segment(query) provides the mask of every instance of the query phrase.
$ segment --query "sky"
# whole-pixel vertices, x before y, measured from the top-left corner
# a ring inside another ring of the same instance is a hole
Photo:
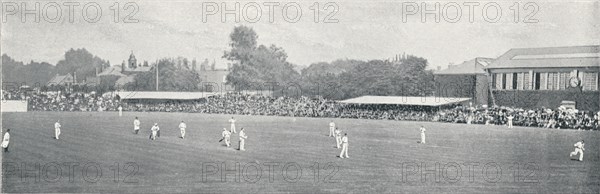
[[[365,60],[393,58],[397,54],[407,53],[425,58],[430,62],[430,68],[445,67],[450,63],[456,64],[477,57],[497,57],[512,48],[593,45],[600,45],[600,3],[596,1],[534,1],[530,3],[518,1],[384,1],[351,0],[337,1],[290,1],[270,3],[259,1],[156,1],[104,1],[83,1],[69,10],[69,1],[2,1],[1,52],[19,61],[43,61],[55,64],[64,57],[64,52],[71,48],[84,48],[114,65],[119,64],[133,52],[138,60],[152,62],[160,58],[180,56],[201,61],[205,59],[216,60],[219,67],[225,67],[227,62],[221,58],[229,43],[229,35],[235,26],[245,25],[253,28],[259,36],[258,43],[268,45],[274,44],[286,50],[289,62],[302,66],[318,62],[330,62],[337,59],[354,59]],[[439,22],[435,21],[436,14],[422,15],[423,10],[434,10],[437,2]],[[225,8],[240,16],[240,21],[236,23],[234,14],[223,15]],[[38,14],[21,15],[23,10],[36,10]],[[237,2],[240,7],[238,11],[233,10]],[[35,16],[41,17],[39,22],[34,21]],[[37,2],[41,8],[34,9]],[[502,14],[496,18],[498,9]],[[329,23],[324,22],[329,14]],[[71,9],[73,17],[68,16]],[[269,14],[273,13],[272,22]],[[260,11],[260,18],[256,17]]]

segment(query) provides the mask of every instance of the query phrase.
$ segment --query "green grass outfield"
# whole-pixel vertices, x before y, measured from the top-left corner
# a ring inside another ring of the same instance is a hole
[[[339,149],[334,148],[335,140],[327,136],[329,119],[256,116],[235,115],[238,127],[246,127],[248,137],[246,151],[242,152],[218,143],[222,129],[229,126],[227,121],[232,115],[217,115],[178,113],[141,113],[125,112],[122,118],[113,112],[96,113],[84,112],[28,112],[28,113],[2,113],[2,127],[11,129],[11,152],[3,154],[2,192],[125,192],[148,193],[178,192],[265,193],[343,193],[416,193],[449,192],[472,193],[600,193],[600,160],[598,132],[549,129],[474,125],[422,122],[409,122],[345,119],[333,119],[340,128],[349,134],[349,159],[338,159]],[[587,141],[584,162],[570,160],[568,156],[576,142],[583,138]],[[159,122],[162,137],[155,141],[148,140],[149,130],[153,122]],[[61,140],[54,140],[53,123],[60,118],[62,126]],[[177,124],[184,119],[188,127],[186,139],[180,139]],[[427,144],[419,144],[419,124],[427,127]],[[132,134],[132,123],[135,116],[140,118],[142,129],[138,135]],[[220,168],[223,163],[228,170],[223,181]],[[238,134],[232,134],[233,147],[237,147]],[[236,172],[235,163],[240,166]]]

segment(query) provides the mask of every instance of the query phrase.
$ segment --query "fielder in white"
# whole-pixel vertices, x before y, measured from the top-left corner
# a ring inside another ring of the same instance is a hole
[[[181,138],[184,139],[185,137],[186,130],[187,126],[184,122],[185,121],[181,121],[181,122],[178,127],[180,128]]]
[[[345,155],[345,158],[349,158],[348,153],[348,139],[347,134],[346,132],[342,138],[341,137],[342,145],[342,149],[339,157],[342,158],[344,158]]]
[[[133,120],[134,130],[134,134],[138,134],[138,133],[140,129],[140,124],[141,124],[138,118],[139,117],[135,117],[134,122]]]
[[[245,141],[247,138],[247,136],[246,136],[244,128],[241,128],[239,135],[239,150],[241,151],[245,151]]]
[[[55,130],[55,139],[59,139],[59,137],[61,133],[60,127],[61,127],[60,121],[59,120],[54,124]]]
[[[510,114],[507,118],[508,122],[508,128],[513,128],[513,121],[514,117],[511,115]]]
[[[329,137],[334,137],[335,133],[334,131],[336,128],[335,129],[335,124],[332,120],[329,124]]]
[[[575,155],[580,154],[578,159],[579,161],[583,161],[583,156],[585,148],[584,147],[584,140],[581,140],[581,141],[574,144],[575,149],[574,151],[570,153],[570,157],[573,157]]]
[[[225,141],[226,146],[229,147],[230,147],[230,140],[231,132],[227,131],[227,129],[225,128],[223,128],[222,137],[222,139],[218,142]]]
[[[233,133],[237,133],[236,130],[235,125],[236,119],[235,121],[234,117],[231,117],[228,122],[229,122],[231,127],[229,128],[231,129],[230,132]]]
[[[9,152],[9,145],[10,135],[9,133],[10,129],[7,129],[6,132],[3,137],[3,140],[1,145],[4,150],[4,152]]]
[[[159,132],[159,127],[157,123],[154,123],[154,124],[151,129],[151,132],[150,139],[155,140],[157,136],[158,130]]]
[[[122,111],[124,109],[120,106],[118,107],[119,117],[123,116],[122,115]]]
[[[336,143],[336,147],[339,149],[341,145],[342,141],[341,130],[340,131],[337,127],[334,132],[335,134]]]
[[[426,143],[425,138],[425,134],[426,130],[422,125],[419,130],[420,130],[421,141],[419,142],[424,144]]]

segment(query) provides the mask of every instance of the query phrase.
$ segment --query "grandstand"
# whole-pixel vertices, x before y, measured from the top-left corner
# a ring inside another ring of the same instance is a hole
[[[353,98],[341,101],[339,103],[350,104],[375,104],[394,105],[417,106],[422,106],[437,107],[453,105],[468,102],[472,98],[451,98],[429,97],[403,96],[360,96],[362,97]]]
[[[211,92],[158,92],[136,91],[127,91],[125,92],[110,92],[103,95],[104,96],[116,96],[118,95],[121,100],[197,100],[217,95],[219,93]]]

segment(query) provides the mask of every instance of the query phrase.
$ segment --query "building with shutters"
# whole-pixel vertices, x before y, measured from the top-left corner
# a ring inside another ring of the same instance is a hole
[[[600,44],[591,46],[550,47],[542,48],[516,48],[508,51],[490,63],[485,69],[488,75],[488,81],[490,85],[490,91],[489,104],[501,106],[507,106],[527,108],[537,108],[542,107],[555,108],[567,101],[575,102],[576,109],[600,111],[600,94],[599,89],[600,81],[599,77],[600,69]]]

